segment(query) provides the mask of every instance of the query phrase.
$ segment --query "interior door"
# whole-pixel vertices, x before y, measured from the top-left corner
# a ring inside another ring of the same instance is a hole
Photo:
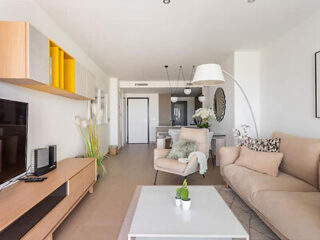
[[[149,99],[147,98],[127,98],[127,127],[128,139],[128,143],[149,143],[149,115],[148,111]]]

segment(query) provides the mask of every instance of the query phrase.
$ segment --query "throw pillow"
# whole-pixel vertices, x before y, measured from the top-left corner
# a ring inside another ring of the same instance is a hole
[[[240,146],[244,146],[252,150],[260,152],[279,152],[280,150],[280,143],[281,139],[280,138],[262,139],[258,139],[247,137]]]
[[[187,158],[191,152],[193,152],[197,150],[196,143],[191,141],[179,140],[175,142],[174,142],[171,150],[167,157],[167,158],[171,159],[175,159],[177,160],[180,158]]]
[[[266,174],[273,176],[277,176],[278,172],[279,166],[283,158],[283,153],[273,152],[259,152],[248,149],[250,148],[245,147],[241,147],[240,154],[240,155],[236,161],[235,164],[241,166]]]

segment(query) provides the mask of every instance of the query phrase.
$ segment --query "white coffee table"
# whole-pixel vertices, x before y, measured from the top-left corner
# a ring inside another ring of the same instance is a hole
[[[174,199],[177,186],[143,186],[141,192],[128,236],[128,240],[154,240],[158,239],[175,240],[179,239],[196,240],[205,240],[212,239],[217,240],[238,239],[240,238],[249,240],[249,235],[213,186],[190,186],[189,190],[192,201],[192,205],[190,210],[186,211],[180,207],[176,207]]]

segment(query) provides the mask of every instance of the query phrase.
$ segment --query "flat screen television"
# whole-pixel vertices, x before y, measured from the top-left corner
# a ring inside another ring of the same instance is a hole
[[[28,109],[28,104],[20,102],[0,99],[0,185],[5,182],[25,172],[26,170],[27,143]]]

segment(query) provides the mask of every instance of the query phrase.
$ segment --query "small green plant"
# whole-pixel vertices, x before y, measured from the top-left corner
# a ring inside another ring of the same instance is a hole
[[[182,187],[176,189],[176,197],[177,199],[181,199],[181,188]]]
[[[189,199],[189,192],[186,179],[185,179],[181,188],[180,189],[181,199],[184,201],[188,201]]]
[[[187,180],[185,178],[182,186],[183,188],[187,188]]]

